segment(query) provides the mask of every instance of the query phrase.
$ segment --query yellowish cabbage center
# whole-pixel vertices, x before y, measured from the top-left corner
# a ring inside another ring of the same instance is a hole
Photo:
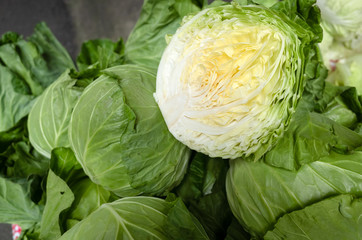
[[[165,51],[158,70],[155,97],[170,131],[179,140],[193,149],[207,154],[214,157],[232,158],[253,153],[257,150],[260,145],[279,135],[290,112],[289,106],[294,95],[296,63],[293,57],[293,44],[279,28],[269,23],[250,21],[242,21],[237,17],[230,17],[227,12],[208,16],[207,9],[194,17],[183,25],[173,37]],[[289,65],[285,64],[289,57]]]
[[[191,37],[192,41],[183,40],[186,42],[183,53],[180,57],[180,64],[184,66],[180,81],[183,85],[183,89],[190,94],[187,110],[184,116],[208,126],[208,128],[203,127],[205,133],[220,134],[227,130],[230,126],[241,125],[241,120],[247,117],[250,111],[260,111],[262,106],[269,103],[272,97],[269,93],[275,87],[280,77],[281,67],[280,63],[282,56],[283,43],[279,33],[265,26],[254,27],[248,26],[236,26],[232,24],[218,25],[196,33]],[[231,29],[225,29],[225,25],[231,27]],[[199,125],[195,130],[201,130]]]

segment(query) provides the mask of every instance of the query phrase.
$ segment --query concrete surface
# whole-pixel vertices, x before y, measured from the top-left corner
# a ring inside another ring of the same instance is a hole
[[[71,17],[74,30],[75,49],[79,50],[81,43],[87,40],[98,38],[107,38],[118,41],[121,36],[125,41],[138,18],[142,6],[143,0],[105,0],[101,1],[97,0],[64,0],[69,10],[69,13]]]
[[[65,3],[61,0],[0,0],[0,32],[1,36],[4,32],[13,31],[20,33],[26,37],[32,33],[36,24],[41,21],[45,21],[49,27],[60,41],[71,53],[75,53],[76,49],[76,44],[74,40],[74,30],[73,23]]]
[[[10,224],[0,224],[0,240],[12,240],[12,229]]]
[[[33,31],[34,26],[41,21],[45,21],[58,39],[70,53],[73,58],[78,54],[82,41],[98,38],[109,38],[113,40],[117,40],[121,37],[125,40],[132,29],[139,15],[143,0],[61,0],[0,0],[0,35],[8,31],[14,31],[23,34],[25,37],[30,35]]]

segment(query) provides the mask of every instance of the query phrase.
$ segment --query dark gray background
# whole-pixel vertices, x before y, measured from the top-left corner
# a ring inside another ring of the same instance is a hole
[[[132,29],[139,15],[143,0],[49,0],[0,0],[0,34],[10,31],[14,31],[23,34],[25,37],[30,35],[33,31],[34,26],[41,21],[45,21],[49,27],[60,41],[74,58],[78,54],[82,41],[98,38],[109,38],[113,40],[118,40],[121,36],[125,41],[129,33]]]
[[[74,60],[77,55],[82,42],[88,40],[98,38],[109,38],[117,41],[121,36],[125,41],[129,33],[137,20],[142,6],[143,0],[0,0],[0,35],[8,31],[14,31],[19,33],[26,37],[31,35],[36,24],[41,21],[45,21],[48,26],[63,45],[69,52]],[[0,240],[11,240],[11,225],[5,224],[0,224]]]

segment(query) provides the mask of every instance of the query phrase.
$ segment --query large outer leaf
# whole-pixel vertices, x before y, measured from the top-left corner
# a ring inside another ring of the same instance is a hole
[[[52,150],[57,147],[69,147],[68,132],[68,128],[71,115],[73,108],[81,93],[80,90],[74,87],[76,80],[71,78],[68,71],[66,71],[52,84],[48,87],[38,99],[32,108],[29,114],[28,124],[30,141],[37,151],[49,158]]]
[[[227,192],[229,203],[234,214],[242,225],[254,236],[263,236],[267,230],[273,226],[279,217],[288,212],[300,209],[314,202],[320,201],[325,198],[333,195],[347,193],[358,195],[362,195],[362,152],[354,152],[345,155],[332,152],[331,154],[311,163],[303,165],[298,171],[291,171],[280,168],[273,167],[261,162],[249,162],[239,159],[231,162],[231,167],[227,177]]]
[[[124,53],[124,45],[122,40],[115,43],[107,39],[96,39],[83,43],[81,51],[77,59],[77,63],[80,73],[73,70],[64,72],[60,77],[45,90],[35,103],[29,115],[29,121],[28,121],[30,140],[32,144],[40,153],[49,158],[52,150],[57,147],[69,147],[68,132],[68,128],[71,114],[75,104],[84,88],[100,75],[100,71],[111,66],[122,64],[124,60],[123,51]]]
[[[43,88],[39,82],[32,75],[32,68],[28,69],[26,64],[22,61],[30,59],[33,60],[32,58],[39,58],[37,50],[35,46],[31,43],[24,40],[20,40],[14,44],[7,44],[0,46],[0,58],[2,61],[4,66],[17,76],[18,80],[23,84],[24,88],[28,88],[28,94],[34,95],[36,96],[40,94],[43,90]],[[22,60],[22,53],[26,58]]]
[[[120,140],[121,148],[121,156],[124,162],[131,180],[131,186],[144,192],[150,194],[154,194],[163,195],[179,184],[185,174],[188,162],[191,152],[187,147],[175,139],[168,130],[153,96],[155,88],[155,77],[148,68],[141,68],[136,66],[127,65],[106,69],[105,73],[119,80],[119,84],[125,96],[125,102],[132,110],[135,116],[135,121],[131,121],[128,126],[127,131],[123,133]]]
[[[138,194],[142,192],[149,194],[163,194],[171,189],[180,182],[185,172],[190,152],[186,147],[173,138],[168,131],[152,95],[154,91],[155,77],[148,69],[130,65],[125,65],[105,70],[106,74],[98,79],[86,88],[75,107],[72,116],[69,134],[71,145],[79,162],[80,162],[88,176],[96,183],[121,196],[126,196]]]
[[[35,45],[39,55],[35,58],[30,58],[24,59],[24,63],[28,68],[32,70],[32,73],[35,79],[45,88],[48,86],[56,79],[67,69],[74,68],[73,62],[68,52],[67,51],[56,38],[49,29],[44,22],[40,22],[42,23],[37,24],[32,35],[27,40]],[[25,53],[23,58],[27,57]]]
[[[180,200],[170,201],[166,201],[162,199],[150,197],[127,197],[108,204],[103,205],[88,217],[76,225],[62,236],[60,239],[106,239],[110,240],[123,239],[187,239],[208,239],[206,234],[201,226],[187,210]]]
[[[128,122],[134,120],[134,115],[124,102],[124,96],[117,82],[106,76],[102,76],[86,88],[75,107],[73,112],[69,130],[69,138],[71,146],[78,160],[82,166],[85,172],[94,182],[103,186],[110,190],[127,195],[137,194],[140,191],[134,191],[129,184],[129,179],[124,164],[121,160],[119,155],[120,147],[118,143],[120,137],[128,126]]]
[[[352,195],[340,195],[335,197],[329,198],[308,206],[304,209],[292,212],[281,217],[275,225],[273,230],[268,231],[264,238],[267,240],[281,239],[300,240],[311,239],[326,240],[355,239],[361,239],[362,235],[362,223],[361,219],[362,213],[362,199],[353,197]]]
[[[315,161],[322,157],[329,155],[330,149],[338,149],[342,151],[352,150],[362,145],[362,135],[359,134],[345,127],[318,113],[302,111],[296,114],[294,120],[287,131],[274,148],[263,157],[265,161],[272,166],[281,167],[291,170],[296,170],[304,164]]]

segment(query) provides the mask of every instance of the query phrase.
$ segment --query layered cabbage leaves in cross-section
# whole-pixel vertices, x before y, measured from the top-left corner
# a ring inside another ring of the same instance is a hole
[[[288,16],[278,9],[274,10],[254,5],[240,5],[234,4],[208,8],[186,19],[183,24],[172,37],[162,57],[158,70],[155,96],[170,131],[176,138],[191,148],[214,157],[233,158],[249,156],[258,159],[273,146],[288,126],[291,117],[301,96],[308,77],[307,73],[313,67],[311,54],[318,55],[318,50],[315,43],[320,40],[320,27],[308,24],[304,19],[292,15]],[[314,8],[310,13],[315,14]]]

